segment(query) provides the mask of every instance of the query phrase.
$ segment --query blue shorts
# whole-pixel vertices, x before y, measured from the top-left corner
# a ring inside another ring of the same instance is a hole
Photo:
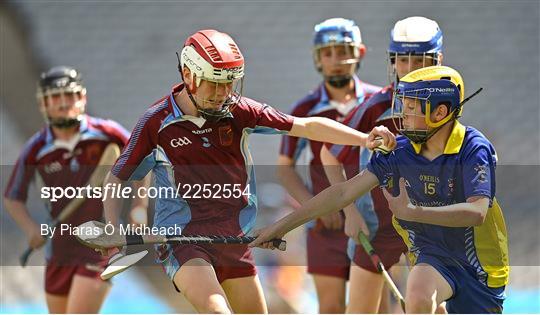
[[[451,298],[446,301],[446,309],[449,314],[454,314],[473,313],[477,314],[484,313],[502,313],[505,296],[505,286],[497,288],[491,288],[477,279],[475,271],[469,266],[465,266],[453,259],[432,255],[420,254],[415,264],[423,263],[427,264],[435,268],[446,280],[452,288],[453,294]]]

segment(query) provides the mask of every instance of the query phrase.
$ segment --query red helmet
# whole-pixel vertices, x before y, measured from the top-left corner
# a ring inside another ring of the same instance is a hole
[[[229,115],[231,109],[240,99],[243,85],[244,67],[244,58],[234,40],[227,34],[214,30],[201,30],[189,37],[186,41],[180,55],[179,66],[180,74],[185,66],[188,68],[191,74],[191,80],[195,82],[195,87],[190,87],[186,86],[186,90],[196,108],[205,119],[218,120]],[[218,110],[212,104],[209,108],[203,104],[212,103],[216,104],[212,100],[218,97],[211,97],[207,99],[196,96],[196,90],[200,85],[202,80],[212,82],[216,87],[220,84],[232,84],[232,88],[227,98]]]
[[[234,40],[227,34],[214,30],[201,30],[189,37],[186,41],[182,50],[180,59],[181,67],[185,66],[189,68],[192,74],[196,75],[196,81],[198,87],[201,79],[221,83],[227,83],[237,79],[241,79],[244,74],[244,58]]]

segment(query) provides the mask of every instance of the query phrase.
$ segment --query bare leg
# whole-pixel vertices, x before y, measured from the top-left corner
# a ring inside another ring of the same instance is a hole
[[[224,291],[220,285],[217,279],[214,268],[206,261],[200,258],[195,258],[190,260],[180,267],[174,277],[174,282],[177,287],[186,298],[194,307],[200,313],[210,313],[231,314],[231,308],[229,304]]]
[[[226,280],[221,284],[226,294],[234,313],[241,313],[243,314],[248,313],[255,314],[268,313],[268,311],[261,284],[257,275],[253,276],[230,279]]]
[[[370,313],[375,314],[379,310],[381,299],[381,295],[384,284],[384,277],[380,274],[369,271],[360,267],[355,264],[352,264],[350,270],[349,304],[346,309],[347,313]]]
[[[345,279],[330,276],[318,275],[313,275],[314,280],[319,302],[319,313],[329,314],[332,313],[344,313],[345,309],[345,305],[346,283]]]
[[[67,295],[58,295],[46,293],[46,300],[49,312],[49,313],[54,314],[62,314],[66,313],[66,312],[68,297]]]
[[[384,283],[382,288],[381,295],[381,300],[378,311],[379,314],[387,314],[391,313],[391,302],[390,293],[388,285]]]
[[[427,264],[418,264],[413,267],[409,275],[407,284],[406,303],[406,313],[434,313],[437,307],[444,301],[451,297],[453,292],[450,286],[444,277],[433,267]]]
[[[74,275],[67,302],[67,306],[66,313],[98,313],[111,287],[110,283],[103,281],[100,279],[92,278],[79,275]]]

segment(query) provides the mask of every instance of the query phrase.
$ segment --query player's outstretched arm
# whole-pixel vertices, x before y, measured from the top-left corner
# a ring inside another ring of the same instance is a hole
[[[386,127],[380,126],[373,128],[369,135],[358,131],[340,123],[330,119],[321,117],[313,117],[305,118],[295,117],[293,125],[288,134],[292,136],[307,138],[312,140],[336,144],[362,146],[373,149],[382,144],[380,140],[375,140],[376,137],[382,137],[384,144],[392,150],[395,146],[395,137]]]
[[[367,170],[363,170],[358,175],[347,181],[329,187],[308,201],[297,211],[293,212],[271,225],[261,230],[255,231],[256,240],[250,244],[250,246],[271,247],[270,240],[277,237],[283,237],[283,235],[297,227],[313,219],[341,209],[352,202],[356,198],[368,192],[379,183],[376,176]]]

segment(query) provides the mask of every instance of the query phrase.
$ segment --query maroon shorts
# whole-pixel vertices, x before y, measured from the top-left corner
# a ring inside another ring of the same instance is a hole
[[[385,234],[377,233],[374,238],[370,242],[378,256],[380,257],[381,261],[387,270],[397,263],[399,262],[401,254],[407,252],[407,247],[397,233],[387,233]],[[361,245],[357,244],[351,239],[349,242],[349,256],[354,263],[363,269],[373,272],[377,272],[377,268],[373,264],[369,256]]]
[[[61,295],[68,295],[74,276],[78,275],[98,279],[101,281],[100,274],[106,268],[107,260],[103,260],[98,262],[88,263],[82,263],[77,264],[73,263],[67,264],[60,264],[53,261],[49,261],[46,266],[45,277],[45,291],[50,294]]]
[[[228,279],[252,276],[257,274],[254,260],[251,249],[244,245],[220,245],[204,244],[174,245],[167,244],[156,246],[157,256],[158,263],[161,263],[164,270],[172,281],[176,273],[184,263],[195,258],[201,258],[213,266],[216,273],[217,278],[220,283]]]
[[[348,280],[349,276],[350,262],[347,252],[347,246],[348,238],[343,231],[335,230],[328,230],[323,228],[319,222],[315,227],[309,229],[307,236],[307,269],[308,273],[336,277]]]

